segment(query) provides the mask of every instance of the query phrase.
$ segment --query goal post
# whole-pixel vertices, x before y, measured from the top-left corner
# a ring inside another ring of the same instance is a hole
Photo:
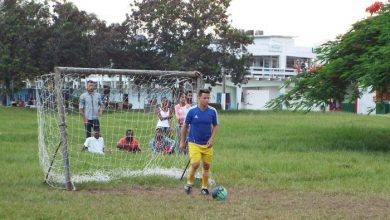
[[[148,175],[162,175],[180,178],[182,169],[189,157],[179,153],[178,149],[177,129],[174,108],[178,101],[178,94],[182,92],[193,91],[194,93],[204,86],[201,73],[194,71],[172,71],[150,70],[114,69],[94,68],[56,67],[53,73],[40,76],[36,78],[36,98],[38,121],[38,140],[40,164],[44,173],[45,182],[52,186],[74,191],[74,183],[109,181],[117,178]],[[96,82],[95,91],[100,94],[100,99],[105,108],[103,116],[99,117],[101,134],[104,140],[104,154],[102,155],[80,150],[85,142],[85,129],[79,113],[79,96],[86,91],[86,85],[89,80]],[[162,98],[168,99],[170,106],[169,110],[173,116],[170,125],[170,132],[167,138],[174,142],[173,151],[168,154],[153,152],[152,147],[153,140],[156,136],[157,110]],[[141,152],[135,153],[126,152],[117,148],[117,141],[124,136],[127,129],[131,129],[141,148]]]

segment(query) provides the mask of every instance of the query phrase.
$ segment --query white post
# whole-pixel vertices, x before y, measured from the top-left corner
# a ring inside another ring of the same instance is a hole
[[[236,87],[236,101],[237,105],[236,103],[237,107],[236,105],[237,109],[235,110],[240,110],[242,107],[241,103],[242,95],[242,87],[238,85]]]
[[[221,102],[221,106],[222,110],[226,110],[226,77],[224,71],[224,67],[221,68],[222,80],[222,87]]]

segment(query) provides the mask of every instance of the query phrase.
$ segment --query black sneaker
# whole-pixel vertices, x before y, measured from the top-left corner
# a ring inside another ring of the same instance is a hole
[[[193,186],[189,184],[186,184],[184,187],[185,192],[188,194],[190,194],[192,190],[192,188]]]
[[[201,188],[201,194],[204,195],[209,195],[209,192],[207,188],[203,188],[202,190]]]

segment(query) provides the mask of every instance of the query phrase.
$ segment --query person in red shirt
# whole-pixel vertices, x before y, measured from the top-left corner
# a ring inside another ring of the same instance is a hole
[[[126,136],[120,139],[117,144],[117,148],[118,148],[121,150],[132,152],[139,152],[141,151],[138,140],[134,138],[133,131],[130,129],[129,128],[126,132]]]

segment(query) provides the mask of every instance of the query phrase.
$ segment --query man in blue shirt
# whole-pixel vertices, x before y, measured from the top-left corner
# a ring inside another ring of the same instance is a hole
[[[91,137],[91,132],[92,128],[93,128],[95,132],[100,131],[100,127],[99,118],[102,114],[104,107],[100,99],[100,94],[95,92],[94,89],[94,82],[90,80],[87,83],[87,92],[83,93],[80,97],[80,101],[79,106],[80,114],[83,120],[85,127],[86,134],[86,138]]]
[[[206,89],[201,89],[198,93],[198,105],[190,108],[187,114],[181,133],[180,148],[184,151],[186,140],[188,127],[190,126],[188,138],[188,145],[191,164],[188,176],[187,177],[187,183],[184,188],[187,194],[191,192],[193,185],[196,171],[200,165],[201,160],[202,162],[202,185],[201,194],[205,195],[209,195],[208,184],[209,174],[213,156],[213,143],[218,127],[218,115],[216,109],[208,105],[210,98],[210,91]]]

